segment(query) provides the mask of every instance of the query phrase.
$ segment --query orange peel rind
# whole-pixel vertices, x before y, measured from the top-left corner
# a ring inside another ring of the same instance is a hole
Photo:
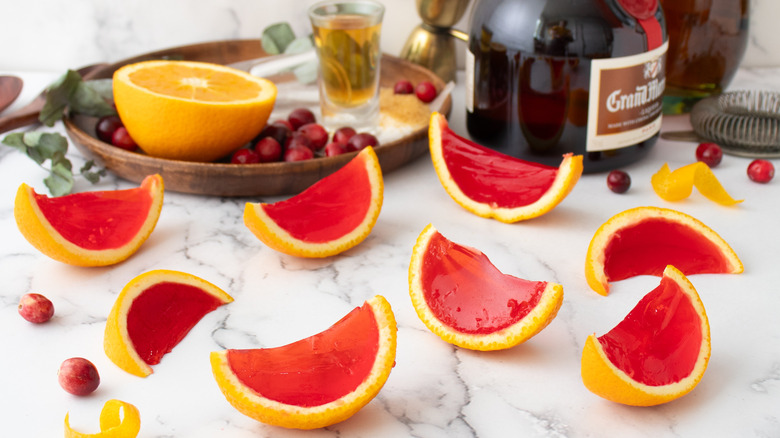
[[[690,196],[694,186],[698,189],[700,193],[709,199],[721,205],[730,206],[743,202],[733,198],[724,188],[710,168],[704,162],[695,162],[672,171],[666,162],[651,178],[651,185],[658,196],[667,201],[674,202],[680,201]]]
[[[106,402],[101,410],[100,419],[100,433],[88,434],[79,432],[71,428],[69,421],[69,414],[66,414],[64,422],[65,430],[64,438],[133,438],[137,437],[140,430],[141,421],[139,410],[132,404],[116,399],[111,399]]]

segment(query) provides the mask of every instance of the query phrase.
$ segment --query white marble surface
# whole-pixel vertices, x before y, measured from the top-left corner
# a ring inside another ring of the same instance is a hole
[[[278,21],[289,21],[300,35],[310,32],[305,9],[317,0],[211,0],[207,1],[177,0],[67,0],[38,0],[32,1],[0,0],[0,43],[2,47],[0,69],[31,70],[64,70],[96,62],[115,61],[159,49],[206,41],[241,38],[258,38],[263,28]],[[744,66],[780,66],[780,45],[777,36],[777,23],[780,18],[780,3],[775,0],[751,0],[750,43],[744,59]],[[417,14],[414,0],[383,0],[387,7],[381,44],[385,52],[397,56],[411,32],[421,21]],[[455,27],[462,30],[468,30],[468,11]],[[464,45],[459,43],[461,62]]]
[[[167,192],[158,227],[136,255],[115,267],[87,269],[64,265],[38,253],[18,232],[13,217],[13,197],[21,181],[43,190],[44,171],[15,151],[0,146],[0,316],[0,389],[1,437],[60,437],[67,411],[73,426],[86,432],[97,432],[99,411],[106,400],[116,398],[135,404],[142,412],[141,437],[507,437],[780,437],[780,293],[779,249],[780,177],[765,186],[748,181],[745,170],[750,159],[726,156],[715,173],[729,192],[746,201],[733,209],[720,206],[695,193],[686,201],[671,204],[655,196],[649,178],[665,161],[674,169],[694,160],[694,144],[660,141],[646,160],[626,168],[633,178],[632,190],[620,196],[607,190],[604,174],[585,175],[561,205],[541,218],[510,225],[476,217],[455,204],[441,187],[427,155],[385,177],[385,201],[378,222],[366,241],[344,254],[323,260],[306,260],[279,254],[260,243],[242,224],[242,209],[247,199],[212,198]],[[584,281],[583,264],[588,244],[597,227],[616,212],[643,204],[679,209],[703,221],[729,242],[745,264],[744,275],[691,275],[708,312],[712,333],[712,359],[703,380],[693,392],[675,402],[652,408],[634,408],[611,403],[587,391],[580,379],[580,355],[587,334],[607,332],[659,281],[654,277],[640,277],[615,283],[608,298],[593,293]],[[265,426],[237,412],[224,399],[211,375],[208,352],[222,349],[278,346],[319,332],[374,294],[387,296],[399,323],[397,363],[379,396],[349,420],[326,429],[304,432]],[[429,332],[416,316],[408,294],[407,271],[412,246],[420,231],[431,222],[449,239],[481,249],[502,271],[528,279],[556,281],[564,286],[565,299],[557,318],[541,333],[524,344],[502,352],[480,353],[453,347]],[[106,316],[121,288],[135,275],[156,268],[183,270],[211,281],[231,294],[236,300],[206,316],[145,380],[118,370],[101,351]],[[57,384],[56,369],[64,359],[75,356],[87,357],[97,365],[103,382],[94,394],[81,398],[66,394]],[[56,315],[48,324],[35,326],[17,315],[18,297],[27,292],[43,293],[55,303]],[[741,70],[732,88],[780,88],[778,69]],[[455,89],[451,126],[465,135],[462,88]],[[55,74],[24,74],[32,86],[14,106],[18,107]],[[75,190],[127,188],[131,183],[110,177],[96,188],[80,182]],[[689,126],[686,116],[665,118],[663,130],[680,130]],[[80,163],[81,157],[73,150],[71,160]]]

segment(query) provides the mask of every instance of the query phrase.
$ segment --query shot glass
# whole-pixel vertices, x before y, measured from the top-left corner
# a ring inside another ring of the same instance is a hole
[[[313,5],[308,12],[312,25],[319,66],[319,75],[318,80],[323,124],[327,127],[351,126],[359,130],[371,130],[377,127],[379,119],[379,84],[381,53],[380,38],[384,8],[382,4],[368,0],[356,0],[354,1],[325,1]]]

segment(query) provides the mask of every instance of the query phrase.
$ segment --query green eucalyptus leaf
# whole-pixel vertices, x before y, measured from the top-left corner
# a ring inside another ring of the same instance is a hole
[[[13,133],[7,135],[3,138],[2,143],[19,151],[26,154],[28,148],[23,139],[23,133],[17,132]]]
[[[88,85],[104,99],[104,100],[109,101],[113,100],[113,80],[110,78],[103,79],[94,79],[84,82]]]
[[[74,181],[73,178],[72,171],[68,168],[60,163],[56,165],[53,165],[49,176],[44,179],[44,183],[54,197],[69,194],[72,190]]]
[[[285,48],[283,53],[288,54],[293,54],[305,52],[314,48],[313,40],[309,37],[301,37],[295,39],[289,43],[289,45]]]
[[[69,107],[73,112],[91,116],[99,117],[116,114],[115,110],[108,100],[88,82],[80,81],[77,86],[69,101]]]
[[[71,98],[78,86],[83,81],[81,76],[77,71],[69,70],[48,87],[46,91],[46,101],[39,115],[39,121],[47,126],[53,126],[55,122],[61,120],[64,112]]]
[[[68,149],[68,143],[65,137],[57,133],[39,133],[34,143],[28,142],[28,146],[38,149],[43,157],[51,159],[53,157],[58,154],[64,156]],[[27,141],[27,136],[25,136],[25,140]]]
[[[284,53],[287,46],[295,40],[295,35],[290,25],[285,22],[273,24],[265,28],[262,34],[262,47],[267,53],[272,55]]]

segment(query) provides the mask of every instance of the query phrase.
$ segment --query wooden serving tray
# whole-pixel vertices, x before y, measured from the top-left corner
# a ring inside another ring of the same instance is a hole
[[[140,153],[126,151],[98,140],[95,134],[96,118],[78,115],[64,118],[65,128],[70,138],[81,152],[122,178],[139,183],[149,174],[158,173],[162,175],[167,190],[185,193],[229,197],[276,196],[297,194],[325,176],[340,168],[355,156],[357,151],[333,157],[316,158],[308,161],[237,165],[226,163],[200,163],[156,158]],[[90,73],[89,79],[111,78],[114,71],[124,65],[150,59],[176,59],[226,64],[266,56],[259,40],[229,40],[191,45],[152,52],[102,67]],[[388,173],[425,154],[428,150],[427,125],[398,140],[381,145],[375,149],[384,173]],[[384,54],[382,60],[380,87],[392,87],[397,80],[404,79],[414,82],[431,81],[439,91],[444,88],[444,82],[429,70],[399,58]],[[449,114],[451,107],[451,99],[448,95],[438,112]]]

